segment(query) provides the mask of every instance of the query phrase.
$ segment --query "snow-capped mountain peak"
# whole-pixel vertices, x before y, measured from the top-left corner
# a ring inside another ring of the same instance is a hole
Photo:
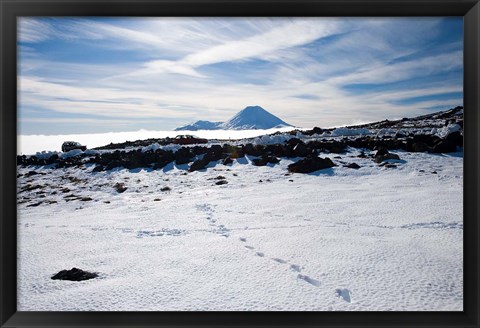
[[[224,129],[246,130],[249,129],[267,129],[281,127],[287,127],[292,125],[285,122],[267,111],[259,106],[247,106],[229,120],[221,125],[220,127]]]
[[[195,122],[175,129],[177,131],[184,131],[213,130],[248,130],[265,129],[289,127],[292,126],[267,111],[260,106],[256,105],[246,107],[235,115],[229,120],[225,122],[213,122],[201,120]]]

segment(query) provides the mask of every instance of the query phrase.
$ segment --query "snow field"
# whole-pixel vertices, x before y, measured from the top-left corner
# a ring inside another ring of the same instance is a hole
[[[162,170],[119,170],[91,173],[91,169],[36,169],[47,174],[20,178],[19,189],[28,184],[42,184],[45,198],[38,198],[39,189],[20,193],[18,211],[18,308],[22,311],[162,311],[171,310],[242,311],[275,310],[312,311],[461,311],[463,307],[463,159],[461,153],[445,155],[399,152],[400,160],[396,169],[379,168],[371,159],[356,158],[357,152],[352,151],[336,159],[334,154],[327,155],[340,166],[310,174],[287,174],[287,166],[296,159],[283,159],[276,165],[257,167],[249,164],[252,158],[246,157],[228,166],[211,164],[207,170],[185,174],[186,165],[178,167],[171,164]],[[100,278],[80,282],[58,281],[49,278],[58,271],[75,267],[100,273]],[[91,198],[91,201],[65,201],[68,194]],[[360,164],[359,170],[342,167],[340,161]],[[128,189],[119,194],[113,186],[123,182]],[[228,184],[215,186],[217,176],[224,176]],[[58,202],[26,207],[43,199]],[[19,173],[25,174],[33,168],[20,168]],[[171,190],[161,191],[167,185]]]

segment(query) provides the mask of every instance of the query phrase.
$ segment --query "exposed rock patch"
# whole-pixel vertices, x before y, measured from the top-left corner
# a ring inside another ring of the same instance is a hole
[[[63,270],[59,272],[51,277],[52,280],[61,280],[80,281],[92,279],[98,277],[97,273],[88,272],[74,267],[70,270]]]

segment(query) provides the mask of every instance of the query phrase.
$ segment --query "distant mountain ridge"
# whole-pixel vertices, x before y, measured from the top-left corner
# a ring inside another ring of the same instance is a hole
[[[247,106],[235,115],[229,120],[225,122],[213,122],[202,120],[197,121],[191,124],[176,128],[175,131],[186,131],[209,130],[243,130],[266,129],[288,127],[292,126],[259,106]]]
[[[214,122],[202,120],[199,120],[191,124],[181,127],[175,129],[175,131],[188,131],[207,130],[214,130],[219,129],[219,126],[224,123],[220,122]]]

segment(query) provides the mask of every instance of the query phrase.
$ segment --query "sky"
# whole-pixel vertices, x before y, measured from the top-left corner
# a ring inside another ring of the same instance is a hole
[[[19,134],[26,135],[76,134],[149,130],[171,130],[198,120],[225,121],[247,106],[258,105],[290,124],[299,127],[333,127],[415,116],[463,105],[463,17],[353,18],[188,18],[23,17],[18,19],[18,106],[17,113]]]

